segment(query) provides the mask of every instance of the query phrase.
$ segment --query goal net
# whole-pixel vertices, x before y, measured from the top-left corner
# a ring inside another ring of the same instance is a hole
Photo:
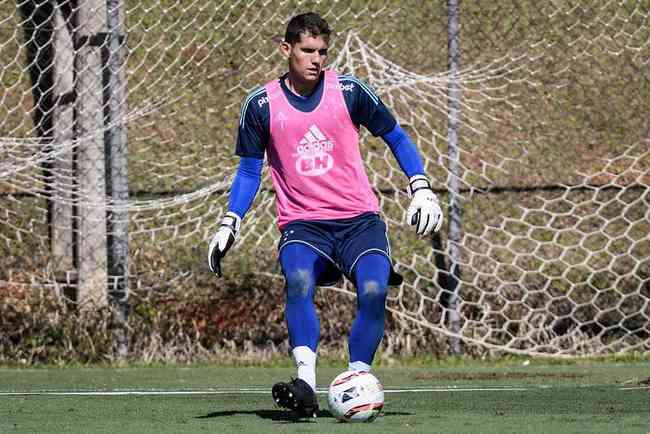
[[[417,144],[447,220],[438,239],[419,239],[404,221],[408,201],[405,177],[384,142],[363,132],[361,146],[369,178],[379,198],[397,268],[406,282],[391,290],[387,306],[397,326],[386,336],[385,346],[399,334],[413,335],[415,340],[433,336],[456,339],[467,348],[533,355],[587,355],[650,350],[650,135],[650,2],[609,0],[464,2],[460,5],[459,71],[450,70],[448,11],[442,2],[373,1],[319,2],[302,0],[206,1],[148,0],[144,1],[0,0],[0,249],[0,288],[49,289],[61,296],[101,302],[106,293],[120,301],[177,288],[213,285],[206,261],[207,245],[227,207],[229,186],[239,162],[234,151],[240,104],[251,89],[281,74],[287,66],[277,50],[289,17],[309,9],[321,13],[334,29],[329,67],[361,78],[375,90]],[[254,274],[271,282],[282,281],[276,261],[277,230],[273,192],[266,168],[260,192],[243,222],[240,238],[223,266],[242,281]],[[459,106],[458,143],[451,143],[449,107],[452,102]],[[354,296],[354,288],[346,282],[325,292]],[[458,240],[449,237],[448,221],[459,223]],[[449,98],[452,85],[458,87],[460,99]]]

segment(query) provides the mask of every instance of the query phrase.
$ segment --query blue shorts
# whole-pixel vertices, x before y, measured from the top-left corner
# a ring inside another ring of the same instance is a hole
[[[389,279],[389,285],[393,286],[402,284],[403,277],[393,270],[389,243],[385,224],[375,212],[368,212],[352,218],[329,220],[299,220],[291,222],[284,226],[278,248],[280,252],[284,246],[293,243],[298,243],[306,245],[313,249],[322,257],[328,260],[329,267],[318,280],[317,285],[331,285],[337,282],[343,274],[353,282],[354,268],[360,257],[367,253],[375,252],[385,255],[391,264],[391,271]]]

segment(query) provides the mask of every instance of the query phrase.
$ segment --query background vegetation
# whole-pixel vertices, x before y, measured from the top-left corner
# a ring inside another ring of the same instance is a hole
[[[461,2],[461,81],[464,104],[461,123],[462,253],[461,311],[466,355],[480,357],[496,353],[503,342],[511,349],[567,346],[585,353],[648,348],[650,307],[650,216],[650,123],[644,114],[650,112],[649,24],[650,2],[643,0],[614,3],[584,0],[575,4],[551,1]],[[391,64],[360,63],[354,73],[383,91],[391,86],[380,80],[392,74],[398,82],[380,95],[418,143],[443,204],[449,201],[446,131],[447,12],[442,2],[396,1],[350,1],[345,6],[306,1],[273,1],[260,5],[237,2],[188,8],[173,0],[126,1],[128,109],[152,111],[128,124],[130,198],[140,201],[172,199],[222,180],[226,186],[238,162],[233,154],[240,103],[248,91],[282,72],[285,66],[275,50],[289,16],[308,9],[322,12],[335,28],[331,59],[336,59],[352,31]],[[227,189],[179,207],[132,211],[128,332],[130,359],[150,361],[216,360],[226,354],[258,359],[286,353],[288,346],[282,308],[283,291],[274,254],[277,235],[270,185],[265,184],[244,224],[242,242],[224,262],[225,279],[215,279],[205,264],[206,244],[227,201]],[[0,362],[97,362],[115,359],[113,332],[122,327],[111,308],[89,313],[62,297],[69,290],[53,279],[44,196],[23,191],[14,180],[0,180],[3,215],[0,224]],[[366,136],[363,147],[390,228],[391,246],[409,285],[390,294],[387,333],[379,356],[448,354],[444,310],[446,269],[432,269],[436,258],[428,240],[419,240],[401,223],[406,199],[402,175],[381,141]],[[34,138],[33,105],[19,18],[13,2],[0,1],[0,53],[3,59],[0,80],[5,87],[0,106],[0,136]],[[349,286],[319,290],[316,301],[321,315],[323,353],[345,353],[345,337],[355,309]],[[400,89],[412,76],[399,71],[442,79],[435,88],[421,83]],[[437,253],[448,254],[445,234]],[[424,302],[424,316],[416,312]]]

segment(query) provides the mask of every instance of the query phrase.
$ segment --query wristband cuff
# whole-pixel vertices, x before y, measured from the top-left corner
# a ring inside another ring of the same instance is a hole
[[[230,211],[225,214],[221,221],[220,227],[227,227],[232,230],[234,234],[238,233],[241,223],[241,218],[235,213]]]
[[[413,197],[414,194],[419,190],[425,189],[432,190],[430,183],[428,179],[425,175],[413,175],[409,180],[409,184],[408,189],[409,197]]]

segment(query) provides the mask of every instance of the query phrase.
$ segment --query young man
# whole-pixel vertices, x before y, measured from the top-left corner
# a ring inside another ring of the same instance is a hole
[[[435,195],[424,172],[422,161],[413,144],[372,89],[356,78],[325,70],[330,33],[329,25],[317,14],[307,13],[293,17],[288,24],[281,51],[288,61],[288,73],[251,92],[242,105],[236,153],[242,158],[230,192],[229,209],[209,246],[208,258],[211,270],[221,276],[220,260],[236,240],[242,219],[252,203],[260,184],[263,160],[266,153],[276,196],[278,224],[282,233],[279,245],[279,260],[286,283],[286,303],[285,316],[293,355],[297,368],[297,379],[273,385],[272,394],[277,404],[308,417],[315,416],[318,409],[316,397],[316,355],[320,325],[313,302],[315,286],[335,283],[343,274],[355,285],[357,292],[357,308],[349,339],[349,370],[369,371],[384,332],[385,306],[388,285],[399,285],[403,279],[393,271],[385,225],[379,216],[379,205],[365,172],[358,144],[358,131],[361,124],[386,142],[409,180],[408,186],[411,202],[407,212],[407,220],[421,236],[440,229],[443,217]]]

